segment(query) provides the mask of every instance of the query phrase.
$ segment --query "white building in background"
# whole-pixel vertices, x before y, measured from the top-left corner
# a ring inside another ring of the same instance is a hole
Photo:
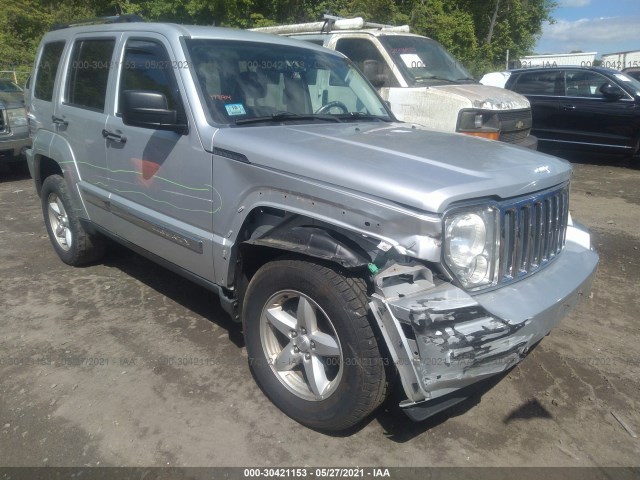
[[[597,52],[585,52],[581,53],[561,54],[534,55],[521,57],[519,61],[510,62],[509,68],[549,68],[561,66],[570,66],[589,67],[593,66],[596,58]],[[601,66],[608,68],[620,70],[632,67],[640,67],[640,50],[605,54],[601,56]],[[491,72],[484,75],[480,81],[483,85],[494,86],[503,88],[511,75],[511,71],[502,71],[500,72]]]
[[[580,53],[535,55],[521,57],[518,61],[510,63],[510,68],[549,68],[561,66],[572,66],[589,67],[593,66],[597,52],[584,52]],[[479,82],[485,85],[499,87],[503,89],[511,74],[510,70],[509,71],[493,72],[485,74]]]
[[[603,54],[601,58],[602,64],[603,67],[621,70],[626,68],[635,67],[640,67],[640,50],[635,51],[621,52],[616,53]]]
[[[593,65],[597,52],[584,52],[582,53],[559,54],[539,55],[526,56],[520,58],[520,65],[523,68],[552,67],[561,66],[574,66],[589,67]]]

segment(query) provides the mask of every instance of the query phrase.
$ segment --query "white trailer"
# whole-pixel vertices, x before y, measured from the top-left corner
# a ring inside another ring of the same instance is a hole
[[[611,68],[619,70],[635,67],[640,67],[640,49],[635,51],[621,52],[615,53],[603,54],[601,58],[602,63],[602,67]]]
[[[559,66],[571,66],[590,67],[594,65],[594,62],[597,52],[580,52],[582,53],[559,54],[554,54],[536,55],[521,57],[520,60],[521,68],[534,68],[547,67],[551,68]]]

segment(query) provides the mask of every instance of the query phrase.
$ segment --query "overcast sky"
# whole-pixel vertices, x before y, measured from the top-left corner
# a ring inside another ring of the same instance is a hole
[[[640,50],[640,0],[556,0],[559,6],[551,15],[556,19],[556,24],[546,24],[543,29],[543,33],[535,49],[537,53],[568,53],[574,50],[581,50],[587,52],[597,52],[598,56],[608,53],[635,50]]]

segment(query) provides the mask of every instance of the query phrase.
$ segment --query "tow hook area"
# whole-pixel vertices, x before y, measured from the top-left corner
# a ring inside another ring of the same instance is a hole
[[[412,418],[423,419],[464,400],[467,396],[458,390],[480,380],[510,368],[519,362],[527,352],[531,335],[519,331],[528,325],[528,320],[518,324],[511,324],[490,314],[464,291],[448,283],[435,284],[431,271],[421,264],[395,265],[381,271],[374,277],[375,289],[370,306],[388,346],[402,381],[407,400],[400,404]]]

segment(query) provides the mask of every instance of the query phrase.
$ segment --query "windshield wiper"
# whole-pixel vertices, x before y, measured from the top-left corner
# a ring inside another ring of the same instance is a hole
[[[457,81],[451,79],[437,76],[433,75],[435,76],[422,76],[414,77],[414,81],[429,80],[435,80],[444,81],[452,83],[454,83]]]
[[[235,122],[236,125],[244,125],[253,123],[274,122],[278,122],[290,120],[312,120],[329,121],[338,123],[342,120],[334,115],[316,114],[299,114],[288,112],[278,112],[271,115],[244,119],[240,119]]]
[[[387,117],[383,117],[367,113],[359,112],[350,112],[348,113],[336,115],[339,118],[343,120],[353,119],[362,120],[375,120],[387,122],[392,121]]]
[[[471,77],[464,77],[456,79],[456,81],[471,81],[475,83],[478,83],[476,79]]]

